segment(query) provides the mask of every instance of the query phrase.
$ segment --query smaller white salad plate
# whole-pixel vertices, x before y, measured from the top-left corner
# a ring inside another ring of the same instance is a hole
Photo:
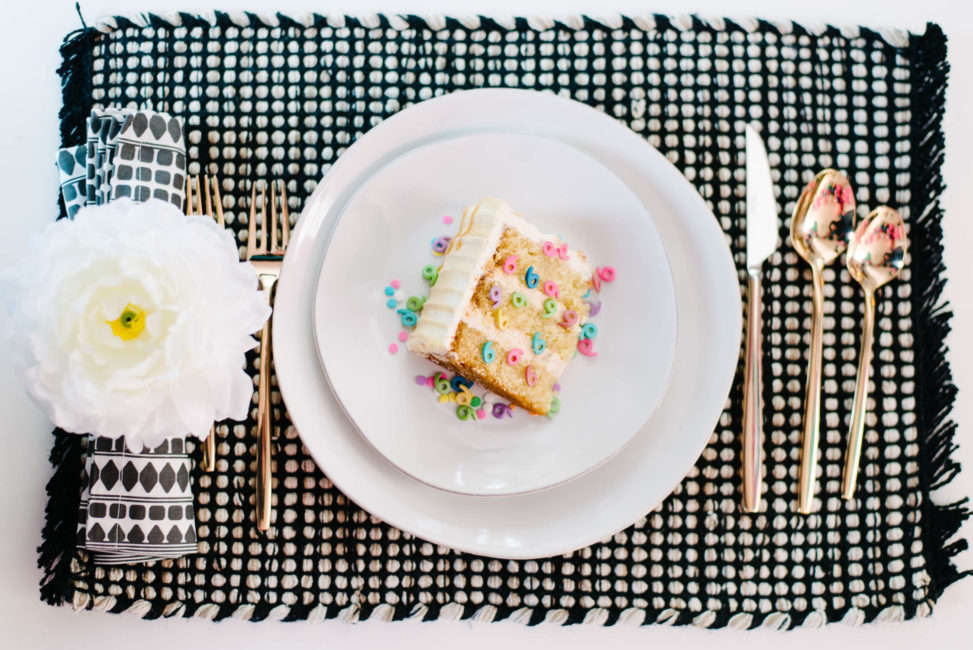
[[[494,133],[455,137],[422,146],[392,160],[365,181],[341,212],[327,248],[316,287],[313,311],[316,346],[327,378],[342,407],[363,436],[389,462],[420,481],[445,490],[483,496],[522,493],[546,488],[575,478],[616,454],[643,426],[664,395],[675,351],[676,311],[672,279],[663,245],[646,210],[625,184],[595,159],[557,140],[531,135]],[[597,357],[575,356],[560,381],[560,412],[550,417],[536,417],[516,409],[511,418],[457,419],[455,403],[438,404],[435,390],[415,384],[416,375],[433,376],[438,367],[408,352],[401,342],[394,354],[389,351],[403,327],[384,290],[393,278],[401,280],[403,296],[425,296],[429,291],[420,269],[439,262],[430,243],[436,236],[455,235],[463,207],[488,196],[503,198],[543,232],[556,234],[585,251],[593,265],[612,264],[617,278],[590,295],[602,305],[591,321],[599,329],[594,341]],[[456,215],[452,225],[443,224],[443,215]]]

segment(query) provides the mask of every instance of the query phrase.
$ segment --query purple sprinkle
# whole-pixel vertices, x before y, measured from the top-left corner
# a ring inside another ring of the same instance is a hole
[[[507,415],[508,417],[512,417],[512,413],[510,410],[508,405],[501,403],[496,403],[492,409],[492,413],[495,418],[500,419]]]
[[[601,306],[601,301],[596,302],[586,302],[589,306],[589,317],[593,317],[593,316],[597,315],[600,310]]]
[[[553,391],[555,392],[559,392],[561,389],[560,385],[557,383],[556,382],[553,386]]]
[[[416,375],[415,380],[416,384],[420,386],[425,386],[427,382],[427,378],[425,376],[421,375]]]

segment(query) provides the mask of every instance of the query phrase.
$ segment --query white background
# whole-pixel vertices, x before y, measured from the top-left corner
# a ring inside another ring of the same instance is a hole
[[[3,438],[0,470],[0,644],[9,648],[76,648],[271,647],[360,648],[384,646],[435,648],[557,647],[567,649],[606,645],[614,647],[748,648],[754,650],[788,645],[788,650],[855,647],[973,649],[973,578],[949,588],[930,619],[854,628],[839,623],[819,630],[738,632],[659,627],[539,626],[531,629],[512,623],[473,624],[458,622],[412,623],[253,623],[169,620],[148,622],[131,617],[48,607],[38,600],[36,553],[45,505],[44,485],[51,473],[47,458],[51,442],[49,422],[27,399],[4,357],[0,357],[0,434]],[[968,470],[939,493],[942,501],[973,494],[973,355],[973,297],[968,284],[973,273],[973,219],[968,211],[973,203],[973,121],[967,116],[973,101],[973,10],[965,0],[909,2],[902,0],[823,0],[799,2],[776,0],[657,0],[653,2],[578,0],[461,1],[429,0],[297,1],[225,0],[217,9],[297,13],[307,11],[361,13],[367,11],[414,13],[557,15],[572,13],[696,13],[706,16],[749,17],[923,30],[927,19],[942,24],[948,36],[952,71],[947,96],[945,181],[947,297],[955,312],[949,357],[960,394],[952,415],[958,425],[956,457]],[[58,46],[64,34],[80,25],[71,0],[5,0],[0,6],[0,184],[5,200],[0,215],[0,269],[17,260],[24,238],[55,217],[53,198],[57,182],[53,156],[58,144]],[[199,11],[215,7],[186,0],[91,0],[82,3],[86,20],[135,11]],[[973,550],[956,558],[961,569],[973,569]],[[962,535],[973,539],[973,523],[967,522]]]

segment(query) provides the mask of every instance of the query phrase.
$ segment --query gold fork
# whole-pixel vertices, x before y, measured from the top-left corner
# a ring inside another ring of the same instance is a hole
[[[210,179],[208,175],[203,177],[204,190],[205,194],[201,193],[200,178],[197,174],[191,180],[187,175],[186,196],[186,207],[185,214],[190,214],[203,215],[203,197],[205,197],[205,214],[214,219],[213,203],[214,194],[215,192],[216,218],[218,225],[225,227],[221,200],[215,176],[213,180],[213,194],[210,190]],[[205,441],[205,447],[202,462],[204,471],[211,472],[215,471],[216,443],[216,431],[214,423],[208,436]],[[193,196],[194,184],[195,186],[195,203]]]
[[[277,182],[270,182],[270,240],[268,248],[268,227],[266,185],[261,188],[261,216],[260,246],[257,245],[256,184],[252,186],[246,257],[255,268],[261,288],[265,293],[269,304],[273,307],[273,289],[279,277],[284,254],[289,241],[289,219],[286,190],[283,181],[279,181],[281,197],[280,228],[281,234],[278,240],[278,216],[276,190]],[[272,473],[271,466],[271,445],[272,423],[270,397],[271,354],[270,335],[271,319],[267,320],[261,332],[260,348],[257,418],[258,430],[256,504],[257,530],[268,530],[270,526]]]

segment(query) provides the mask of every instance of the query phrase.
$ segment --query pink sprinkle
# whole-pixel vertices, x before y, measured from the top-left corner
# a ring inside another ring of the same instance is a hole
[[[426,378],[425,382],[427,386],[432,387],[434,384],[434,378],[430,376],[431,377]]]
[[[479,419],[483,419],[486,417],[486,413],[484,409],[480,409],[476,411],[477,418]]]
[[[450,216],[444,216],[442,220],[444,224],[449,225],[453,222],[453,218]]]
[[[396,279],[392,279],[394,280],[391,280],[390,285],[395,289],[399,289],[400,287],[400,281]]]
[[[401,342],[406,342],[409,334],[408,331],[402,330],[399,334],[397,339]]]
[[[391,343],[393,344],[390,344],[388,349],[391,354],[395,354],[398,350],[398,345],[395,343]]]

